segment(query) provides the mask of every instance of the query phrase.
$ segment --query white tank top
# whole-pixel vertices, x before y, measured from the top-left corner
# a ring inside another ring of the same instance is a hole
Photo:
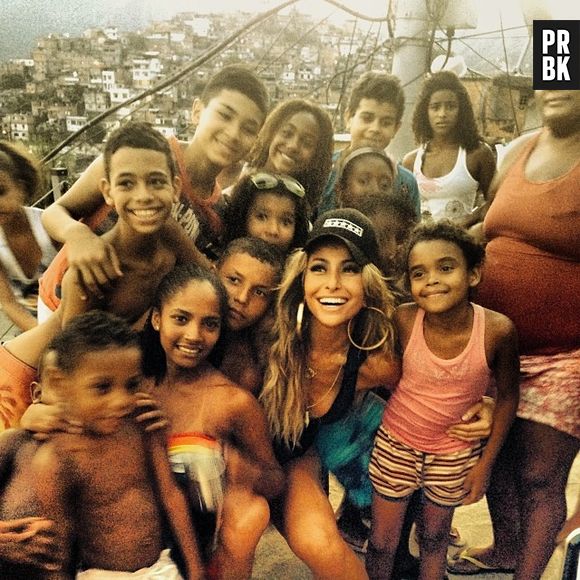
[[[57,252],[52,243],[50,238],[42,225],[41,220],[42,210],[37,208],[29,207],[24,207],[25,214],[29,222],[34,236],[41,249],[42,254],[40,267],[36,274],[33,278],[28,278],[23,271],[8,244],[5,232],[0,225],[0,262],[8,277],[15,292],[19,293],[20,287],[29,285],[37,281],[40,276],[50,263],[55,256]]]
[[[469,215],[473,209],[479,185],[469,172],[466,163],[466,150],[460,146],[455,166],[449,173],[443,176],[433,178],[425,176],[422,172],[423,159],[426,147],[422,146],[418,149],[414,163],[413,172],[417,181],[421,198],[421,211],[423,219],[432,219],[437,220],[447,218],[456,221]]]

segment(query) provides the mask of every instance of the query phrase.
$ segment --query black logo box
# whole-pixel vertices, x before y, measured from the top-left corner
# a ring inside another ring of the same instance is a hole
[[[580,20],[533,20],[533,89],[538,90],[580,90]],[[566,47],[557,41],[566,37],[568,41]],[[548,41],[554,41],[544,43],[544,38]],[[568,80],[565,73],[569,76]]]

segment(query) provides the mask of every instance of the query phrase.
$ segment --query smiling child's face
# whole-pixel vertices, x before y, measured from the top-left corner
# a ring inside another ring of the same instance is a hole
[[[296,203],[290,194],[274,191],[259,191],[255,196],[248,212],[246,228],[248,236],[259,238],[278,247],[284,251],[289,249],[295,234],[296,220]]]
[[[219,299],[215,289],[208,280],[193,280],[165,301],[160,310],[154,309],[152,316],[152,324],[159,333],[161,345],[165,352],[168,368],[184,368],[191,369],[196,367],[208,357],[219,338],[221,329],[221,316]]]
[[[122,147],[111,155],[109,177],[101,181],[101,190],[107,204],[114,208],[122,220],[137,232],[147,234],[157,232],[169,219],[173,203],[177,200],[180,184],[179,177],[172,177],[166,154],[156,150]]]

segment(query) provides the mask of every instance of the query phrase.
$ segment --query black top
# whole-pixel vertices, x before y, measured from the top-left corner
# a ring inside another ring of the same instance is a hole
[[[279,463],[283,464],[291,460],[302,456],[313,444],[319,429],[319,425],[333,423],[343,418],[353,404],[356,391],[356,385],[359,369],[366,358],[366,351],[362,351],[351,345],[348,352],[339,392],[327,413],[320,417],[311,417],[309,423],[304,429],[299,441],[291,448],[277,438],[273,440],[274,451]]]

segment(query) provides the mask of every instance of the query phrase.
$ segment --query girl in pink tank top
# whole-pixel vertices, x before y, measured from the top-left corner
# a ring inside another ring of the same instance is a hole
[[[400,530],[410,498],[416,490],[421,489],[423,500],[423,530],[420,536],[421,578],[444,578],[449,531],[455,506],[477,501],[483,497],[494,461],[507,434],[517,408],[519,363],[515,329],[510,320],[501,314],[470,303],[470,292],[480,281],[484,250],[460,227],[447,220],[418,225],[411,236],[407,257],[407,274],[414,303],[400,306],[395,314],[403,356],[403,369],[400,381],[386,408],[373,450],[369,471],[374,490],[372,532],[366,560],[369,578],[389,578],[400,535],[392,530]],[[452,437],[448,432],[450,426],[458,421],[469,407],[491,388],[493,383],[497,394],[492,431],[483,452],[481,443],[472,446]]]

